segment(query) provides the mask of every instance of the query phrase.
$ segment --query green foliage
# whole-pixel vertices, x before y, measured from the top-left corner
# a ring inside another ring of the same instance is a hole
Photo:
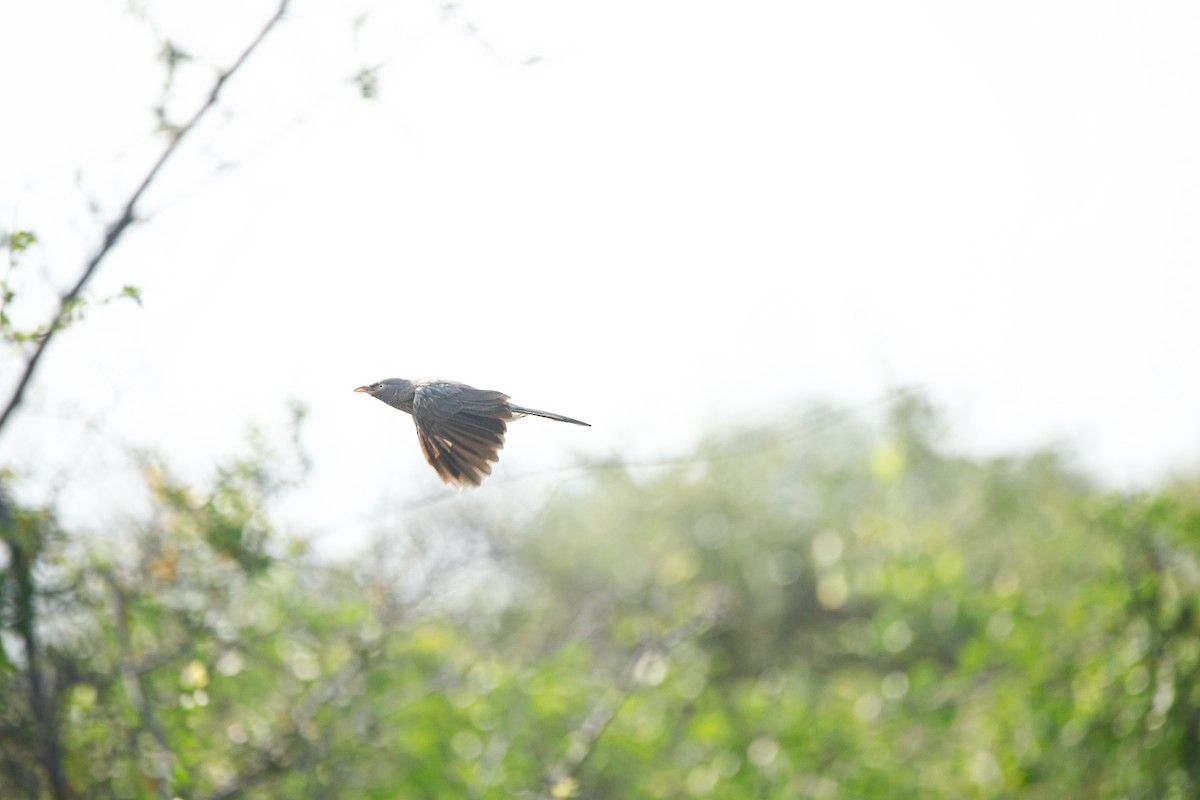
[[[140,288],[132,285],[124,285],[119,293],[112,299],[121,298],[128,298],[132,300],[138,305],[142,306],[142,297]]]
[[[10,233],[0,233],[0,247],[8,248],[10,260],[17,254],[29,248],[38,242],[36,235],[29,231],[18,230]]]
[[[181,64],[192,61],[191,55],[179,48],[174,43],[169,40],[164,40],[163,45],[158,55],[160,61],[166,69],[168,76],[173,76]]]
[[[154,111],[158,124],[158,132],[166,134],[171,137],[177,137],[182,129],[168,119],[167,104],[180,69],[185,65],[193,62],[193,57],[169,39],[165,39],[158,54],[158,60],[163,65],[164,80],[160,102],[155,106]]]
[[[89,305],[107,305],[115,301],[127,298],[142,306],[141,292],[138,287],[127,285],[114,295],[96,300],[81,295],[63,298],[55,315],[46,323],[30,326],[21,326],[13,322],[11,310],[22,294],[13,278],[24,257],[40,241],[33,232],[20,230],[9,232],[0,232],[0,247],[7,251],[7,268],[0,278],[0,339],[12,345],[26,345],[43,341],[52,330],[66,328],[83,319],[84,313]]]
[[[156,511],[113,548],[83,547],[55,531],[50,515],[24,511],[4,528],[6,543],[35,534],[46,674],[70,784],[89,797],[283,798],[528,797],[859,797],[1188,798],[1200,794],[1200,586],[1200,483],[1178,483],[1144,496],[1118,497],[1094,489],[1051,452],[985,461],[952,456],[936,448],[937,420],[919,401],[907,400],[881,432],[852,425],[765,429],[707,443],[690,459],[649,468],[598,466],[586,487],[560,494],[529,523],[448,511],[387,532],[385,545],[347,565],[330,564],[281,544],[268,519],[271,497],[295,481],[263,442],[199,490],[172,481],[160,464],[146,467]],[[0,796],[49,797],[37,764],[23,655],[9,649],[0,666]],[[11,560],[0,578],[3,626],[13,632],[18,623]]]
[[[12,284],[12,275],[20,263],[23,253],[38,242],[36,235],[29,231],[17,230],[10,232],[0,232],[0,248],[7,250],[7,268],[0,282],[0,338],[11,343],[23,341],[24,332],[15,329],[8,311],[16,297],[16,292]]]

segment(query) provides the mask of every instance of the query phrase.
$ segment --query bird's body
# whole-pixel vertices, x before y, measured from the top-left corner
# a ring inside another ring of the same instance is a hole
[[[393,407],[412,414],[423,453],[443,481],[457,488],[480,485],[489,474],[503,446],[508,422],[526,415],[532,415],[583,426],[589,424],[565,416],[515,405],[500,391],[477,389],[457,381],[391,378],[354,389],[371,395]]]

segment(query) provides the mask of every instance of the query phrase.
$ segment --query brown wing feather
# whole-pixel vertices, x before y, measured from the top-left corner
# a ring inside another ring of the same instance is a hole
[[[478,487],[491,472],[492,466],[497,460],[504,442],[505,426],[503,420],[480,418],[465,414],[460,414],[450,420],[438,420],[417,428],[419,441],[426,458],[445,483],[461,488],[468,485]],[[490,423],[499,429],[489,429],[477,424],[477,420]]]
[[[419,440],[428,461],[444,482],[457,488],[480,485],[491,470],[491,464],[495,459],[488,459],[449,444],[444,440],[438,441],[436,437],[430,436],[419,430]]]
[[[444,482],[461,489],[465,486],[479,486],[489,474],[503,446],[506,430],[505,420],[513,417],[505,396],[499,392],[468,389],[460,392],[429,392],[424,398],[420,390],[414,404],[414,416],[420,444],[425,457]]]

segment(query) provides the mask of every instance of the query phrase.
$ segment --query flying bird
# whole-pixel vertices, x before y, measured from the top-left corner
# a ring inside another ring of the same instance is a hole
[[[355,392],[366,393],[413,416],[420,445],[426,459],[444,482],[458,489],[468,486],[479,486],[491,472],[503,446],[508,422],[529,415],[590,427],[587,423],[566,416],[512,404],[508,396],[499,391],[478,389],[456,381],[390,378],[356,388]]]

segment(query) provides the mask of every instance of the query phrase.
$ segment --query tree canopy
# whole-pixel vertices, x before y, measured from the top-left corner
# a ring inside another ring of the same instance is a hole
[[[301,533],[277,527],[279,496],[308,490],[298,434],[283,448],[259,434],[203,482],[179,480],[167,458],[144,454],[140,461],[149,510],[91,532],[69,529],[53,508],[18,499],[21,463],[0,464],[0,798],[250,798],[766,798],[1191,798],[1200,796],[1200,478],[1179,479],[1138,495],[1101,488],[1054,449],[990,458],[957,454],[944,443],[942,420],[919,395],[900,395],[882,422],[840,409],[818,409],[713,437],[680,457],[649,464],[584,463],[533,511],[469,498],[416,510],[379,529],[369,550],[337,560],[317,556]],[[175,71],[192,58],[163,38],[164,102],[155,110],[161,148],[104,222],[93,252],[41,310],[20,265],[40,243],[35,230],[0,230],[0,336],[9,377],[0,411],[0,433],[12,423],[50,343],[96,305],[141,295],[136,285],[99,297],[90,292],[92,278],[141,215],[141,198],[221,102],[222,91],[286,14],[290,0],[278,0],[256,34],[216,71],[190,114],[167,114]],[[365,64],[349,82],[367,99],[378,93],[379,65]]]
[[[531,517],[462,502],[412,514],[397,528],[381,530],[372,552],[338,563],[313,557],[301,541],[271,527],[267,512],[289,466],[264,447],[223,469],[204,487],[178,485],[160,463],[145,466],[155,513],[100,545],[59,531],[51,512],[7,506],[3,530],[10,556],[1,578],[0,795],[52,797],[54,758],[70,797],[543,797],[1193,797],[1200,788],[1200,628],[1197,621],[1200,484],[1184,481],[1138,497],[1100,491],[1051,451],[994,460],[956,456],[939,445],[936,418],[919,398],[900,399],[883,427],[850,418],[813,425],[809,417],[712,439],[684,459],[651,466],[595,465]],[[21,643],[34,623],[41,648],[32,655]]]

